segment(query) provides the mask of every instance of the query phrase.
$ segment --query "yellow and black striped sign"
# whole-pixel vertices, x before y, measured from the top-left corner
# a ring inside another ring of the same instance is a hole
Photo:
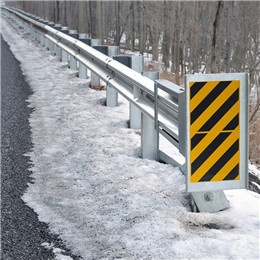
[[[233,80],[231,81],[215,81],[193,82],[189,82],[189,106],[190,124],[189,128],[190,154],[190,183],[206,182],[239,180],[240,176],[240,150],[239,146],[240,140],[240,88],[240,80]]]

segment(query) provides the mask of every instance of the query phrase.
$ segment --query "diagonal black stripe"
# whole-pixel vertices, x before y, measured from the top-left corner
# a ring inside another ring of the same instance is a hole
[[[196,134],[192,137],[191,142],[191,150],[193,150],[196,145],[205,137],[206,133],[202,134],[203,133],[199,134]]]
[[[239,174],[239,164],[237,164],[228,174],[224,179],[225,180],[234,180]]]
[[[224,133],[220,133],[209,145],[192,163],[191,166],[191,174],[194,174],[197,170],[211,155],[224,141],[231,133],[230,132],[226,132]]]
[[[219,159],[209,170],[199,181],[199,182],[210,181],[221,169],[236,153],[239,149],[239,140],[236,140],[234,144],[222,155]]]
[[[194,122],[204,111],[224,90],[231,82],[232,81],[221,81],[204,99],[196,108],[192,111],[190,121],[191,119],[191,123],[189,124],[193,124]]]
[[[191,86],[190,91],[190,101],[198,92],[207,82],[196,82]]]
[[[239,98],[239,89],[237,89],[223,104],[210,118],[199,130],[199,132],[202,131],[210,131],[214,126],[228,111],[238,100]]]
[[[223,130],[233,130],[238,126],[239,122],[239,114],[237,114],[230,122]]]

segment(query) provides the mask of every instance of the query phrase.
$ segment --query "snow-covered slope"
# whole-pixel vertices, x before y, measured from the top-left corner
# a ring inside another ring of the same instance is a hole
[[[244,190],[235,190],[225,192],[231,204],[229,209],[216,214],[202,213],[192,213],[188,205],[188,197],[185,193],[185,179],[178,168],[153,161],[140,159],[138,155],[140,150],[140,135],[133,130],[127,128],[128,112],[128,104],[122,97],[117,108],[110,108],[103,106],[106,92],[93,90],[87,87],[87,81],[74,78],[75,72],[70,70],[36,43],[27,35],[18,30],[14,24],[2,19],[2,33],[17,58],[21,63],[22,69],[34,92],[28,101],[34,110],[30,118],[32,133],[33,149],[28,155],[32,162],[31,168],[33,180],[22,199],[38,213],[40,220],[49,224],[51,231],[60,235],[66,245],[76,254],[80,255],[84,259],[212,259],[259,259],[259,194]]]

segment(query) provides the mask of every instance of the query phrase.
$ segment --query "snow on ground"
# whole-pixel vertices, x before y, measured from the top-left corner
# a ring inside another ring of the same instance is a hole
[[[46,243],[42,243],[41,246],[45,247],[47,249],[52,250],[53,254],[54,252],[55,258],[57,260],[73,260],[72,258],[63,254],[64,250],[63,250],[59,248],[54,247],[54,244],[53,243],[49,243],[45,242]]]
[[[48,223],[51,231],[59,235],[64,242],[76,255],[80,255],[84,259],[246,259],[259,259],[259,195],[250,191],[242,190],[227,191],[226,193],[231,205],[229,209],[215,214],[203,213],[192,213],[188,205],[188,197],[185,191],[185,179],[178,168],[153,161],[140,159],[138,155],[140,151],[140,136],[133,130],[127,128],[128,112],[128,103],[121,97],[118,107],[110,108],[103,106],[106,92],[93,90],[87,87],[87,81],[74,77],[76,71],[71,71],[55,57],[51,55],[6,19],[2,19],[2,32],[5,39],[9,43],[14,54],[21,63],[22,70],[34,92],[28,101],[34,110],[30,118],[32,132],[33,150],[27,154],[33,162],[31,166],[33,181],[22,198],[39,216],[39,220]],[[45,243],[41,246],[48,247],[55,251],[58,259],[66,259],[56,247]]]
[[[260,171],[257,167],[257,165],[253,164],[249,164],[249,171],[253,172],[251,173],[254,174],[260,181]]]

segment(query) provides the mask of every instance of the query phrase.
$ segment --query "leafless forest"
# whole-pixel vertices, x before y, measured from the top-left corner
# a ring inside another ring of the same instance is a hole
[[[27,11],[47,20],[66,25],[71,29],[77,29],[79,33],[86,33],[92,38],[100,38],[103,44],[120,45],[122,51],[126,50],[137,51],[151,58],[151,62],[146,64],[146,68],[152,70],[160,70],[162,78],[167,78],[178,84],[182,84],[184,75],[193,73],[250,72],[250,159],[260,165],[260,111],[260,35],[259,31],[260,25],[260,1],[195,1],[191,2],[181,1],[12,1],[7,4]]]

